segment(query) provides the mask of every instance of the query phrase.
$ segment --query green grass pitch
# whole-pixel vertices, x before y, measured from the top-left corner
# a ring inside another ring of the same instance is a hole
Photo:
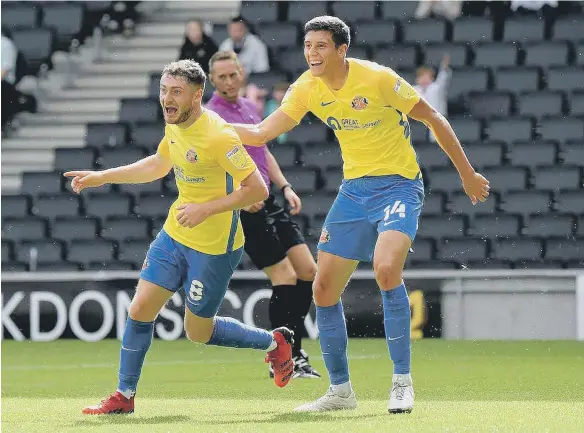
[[[416,407],[411,415],[389,415],[386,410],[387,396],[391,381],[392,367],[384,340],[354,339],[349,344],[351,374],[359,405],[357,410],[330,414],[293,414],[294,406],[321,396],[327,388],[328,380],[295,380],[285,389],[277,389],[268,376],[261,352],[206,347],[181,340],[172,342],[154,341],[144,367],[134,415],[90,417],[81,415],[82,406],[96,403],[116,388],[119,342],[114,340],[91,343],[64,340],[48,343],[3,341],[2,349],[2,432],[255,432],[353,432],[584,432],[584,344],[575,342],[465,342],[438,340],[424,340],[413,343],[413,373],[416,395]],[[322,373],[326,373],[317,343],[310,342],[306,345],[314,364]]]

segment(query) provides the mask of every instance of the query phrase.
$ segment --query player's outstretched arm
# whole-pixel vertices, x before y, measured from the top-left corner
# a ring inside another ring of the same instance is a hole
[[[297,122],[279,109],[277,109],[267,117],[259,124],[234,124],[232,125],[237,132],[242,142],[251,146],[261,146],[297,126]]]
[[[420,99],[407,115],[423,123],[431,130],[440,146],[448,156],[454,165],[460,175],[465,192],[469,197],[474,205],[479,201],[484,202],[489,194],[489,181],[480,174],[476,172],[468,160],[464,151],[451,126],[444,116],[439,113],[423,99]]]
[[[287,180],[282,171],[276,159],[270,151],[266,150],[267,154],[268,170],[268,174],[270,179],[282,192],[290,206],[291,211],[289,212],[293,215],[300,213],[302,205],[300,199]]]
[[[157,153],[142,159],[134,163],[127,165],[100,171],[90,171],[86,170],[76,171],[71,171],[64,173],[65,177],[72,178],[71,184],[73,192],[80,193],[83,189],[99,187],[109,183],[116,184],[127,184],[148,183],[166,176],[173,166],[171,160]]]

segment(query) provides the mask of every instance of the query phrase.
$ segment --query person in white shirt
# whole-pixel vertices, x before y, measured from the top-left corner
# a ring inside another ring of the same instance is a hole
[[[414,87],[419,94],[432,106],[441,114],[446,117],[447,115],[448,93],[448,89],[452,73],[449,67],[450,59],[449,55],[445,55],[441,63],[437,76],[435,76],[433,68],[423,66],[417,69],[416,76],[416,84]],[[436,140],[430,132],[430,141]]]
[[[258,36],[250,33],[244,20],[240,16],[232,19],[228,27],[229,38],[222,42],[218,51],[234,51],[238,56],[238,58],[246,74],[268,72],[270,68],[267,46]]]

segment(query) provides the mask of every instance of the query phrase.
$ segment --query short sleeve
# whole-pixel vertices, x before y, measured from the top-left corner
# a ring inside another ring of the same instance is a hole
[[[303,85],[296,82],[290,86],[285,95],[279,108],[283,112],[291,118],[297,123],[299,123],[309,110],[308,104],[309,94],[309,90]]]
[[[160,142],[157,149],[157,154],[159,154],[164,157],[168,159],[171,159],[169,146],[168,141],[166,135],[165,135]]]
[[[240,182],[246,178],[256,170],[256,165],[245,149],[233,127],[226,125],[218,135],[210,147],[214,150],[216,159],[220,166],[237,181]]]
[[[402,113],[407,115],[411,110],[419,101],[420,97],[416,90],[405,80],[399,76],[396,72],[389,68],[384,68],[380,73],[380,78],[379,82],[380,92],[386,104],[390,105]]]

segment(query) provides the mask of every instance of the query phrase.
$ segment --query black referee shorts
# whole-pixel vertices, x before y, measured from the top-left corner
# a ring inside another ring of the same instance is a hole
[[[275,201],[275,197],[271,194],[265,202],[265,207],[256,213],[249,213],[242,210],[240,216],[245,238],[245,250],[256,267],[262,269],[273,265],[284,259],[288,250],[295,245],[304,244],[305,240],[298,226],[290,217],[289,213]]]

